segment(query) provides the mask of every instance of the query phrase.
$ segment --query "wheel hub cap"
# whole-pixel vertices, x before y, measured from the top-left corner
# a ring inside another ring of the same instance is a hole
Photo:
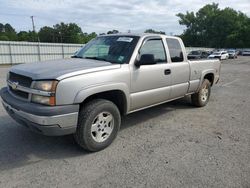
[[[91,135],[93,139],[97,142],[103,142],[108,139],[111,134],[113,130],[114,124],[114,120],[113,115],[107,112],[100,112],[95,118],[92,124],[91,129]]]
[[[202,90],[201,94],[201,98],[202,102],[206,102],[208,98],[209,92],[208,88],[207,87],[206,85]]]

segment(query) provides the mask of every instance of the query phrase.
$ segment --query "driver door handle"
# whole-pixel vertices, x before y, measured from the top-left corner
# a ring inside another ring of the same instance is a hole
[[[164,69],[164,74],[167,75],[171,74],[171,70],[170,69],[166,69],[165,71]]]

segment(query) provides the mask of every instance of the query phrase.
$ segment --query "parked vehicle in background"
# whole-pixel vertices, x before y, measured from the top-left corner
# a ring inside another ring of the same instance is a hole
[[[250,50],[246,50],[242,52],[242,55],[245,56],[250,56]]]
[[[214,58],[222,60],[225,60],[229,58],[229,53],[228,55],[227,51],[219,51],[215,52],[207,57],[210,59],[214,59]]]
[[[241,56],[243,52],[244,51],[240,50],[238,51],[238,55],[240,55]]]
[[[188,58],[189,60],[194,59],[203,59],[208,57],[209,55],[209,53],[205,51],[201,50],[193,50],[195,51],[191,51],[188,55]]]
[[[115,138],[119,130],[121,122],[121,116],[179,98],[190,95],[194,106],[203,107],[208,103],[212,86],[218,82],[220,74],[221,65],[219,60],[202,60],[188,61],[185,48],[181,38],[157,34],[143,34],[139,35],[127,34],[115,34],[113,35],[102,35],[92,40],[81,49],[71,58],[45,62],[41,62],[18,65],[11,68],[7,77],[7,87],[2,88],[0,93],[3,105],[10,116],[21,124],[34,131],[45,135],[56,136],[60,135],[73,134],[76,141],[82,148],[91,151],[98,151],[110,145]]]
[[[229,55],[229,58],[233,58],[233,59],[237,58],[237,51],[235,50],[229,50],[227,51]]]

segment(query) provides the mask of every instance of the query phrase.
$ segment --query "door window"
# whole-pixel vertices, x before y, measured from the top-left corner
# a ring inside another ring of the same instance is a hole
[[[161,39],[151,39],[147,41],[146,41],[142,47],[141,48],[139,54],[140,52],[140,56],[144,55],[145,54],[150,54],[154,56],[155,63],[166,63],[166,56],[164,47]]]

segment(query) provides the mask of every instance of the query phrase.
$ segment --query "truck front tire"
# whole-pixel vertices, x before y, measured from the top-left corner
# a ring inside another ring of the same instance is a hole
[[[198,92],[194,94],[191,95],[191,98],[192,104],[198,107],[202,107],[206,105],[208,102],[210,97],[211,89],[211,84],[209,80],[205,79],[204,80]]]
[[[74,137],[78,145],[84,149],[90,151],[99,151],[105,148],[111,144],[116,137],[119,130],[120,129],[121,119],[120,113],[116,105],[110,101],[102,99],[96,99],[91,101],[82,107],[79,114],[78,123],[77,129]]]

